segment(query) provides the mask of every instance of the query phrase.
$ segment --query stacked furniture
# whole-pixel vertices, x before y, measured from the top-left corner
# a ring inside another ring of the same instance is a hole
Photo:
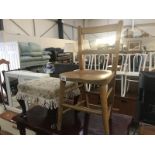
[[[45,52],[46,50],[47,52],[50,57],[50,62],[67,63],[69,63],[73,62],[73,56],[72,52],[64,52],[64,49],[60,48],[57,48],[51,47],[49,48],[45,48]]]
[[[20,59],[20,68],[24,68],[36,66],[41,66],[45,65],[49,60],[50,58],[51,57],[47,55],[41,48],[41,46],[35,43],[31,42],[19,42],[18,45],[19,45]]]
[[[49,73],[51,73],[50,76],[55,77],[59,77],[59,74],[65,72],[74,70],[79,68],[79,66],[78,65],[73,63],[73,53],[71,52],[64,52],[64,49],[60,48],[48,47],[50,48],[45,48],[46,53],[50,56],[50,60],[49,61],[51,62],[50,65],[53,66],[52,72]]]

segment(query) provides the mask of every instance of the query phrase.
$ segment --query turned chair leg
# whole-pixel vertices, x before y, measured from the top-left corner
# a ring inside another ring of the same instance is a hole
[[[83,134],[86,135],[88,134],[88,129],[89,125],[90,115],[89,113],[85,113],[84,116],[84,121],[83,130]]]
[[[102,108],[102,112],[103,126],[105,134],[109,134],[110,133],[109,130],[109,119],[108,108],[107,95],[106,86],[101,86],[100,89],[100,97]]]

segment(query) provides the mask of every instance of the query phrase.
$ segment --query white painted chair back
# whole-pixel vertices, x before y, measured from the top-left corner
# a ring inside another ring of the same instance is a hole
[[[85,55],[85,69],[88,69],[93,70],[91,69],[98,70],[106,70],[108,68],[109,58],[109,54],[100,54],[102,55],[98,54],[93,54],[89,55]]]
[[[137,53],[135,54],[128,54],[128,58],[127,63],[128,67],[127,68],[127,72],[139,73],[140,71],[144,71],[146,66],[147,54],[143,54]]]
[[[155,52],[151,52],[148,54],[149,60],[149,71],[151,71],[155,69]]]
[[[124,88],[124,77],[127,69],[127,65],[128,55],[129,54],[121,53],[119,55],[119,61],[116,74],[116,80],[119,81],[120,81],[120,87],[121,89],[120,88],[121,94],[121,96],[123,96]]]
[[[94,70],[107,70],[109,61],[109,54],[88,54],[90,55],[85,55],[85,69]],[[91,90],[91,86],[93,85],[90,84],[86,84],[86,90],[89,91]]]
[[[132,82],[138,82],[138,80],[136,79],[130,78],[133,77],[138,77],[140,72],[140,71],[144,71],[146,67],[147,56],[149,55],[145,54],[137,53],[135,54],[128,54],[127,62],[128,64],[127,71],[125,73],[125,77],[124,82],[123,91],[121,95],[124,97],[126,94],[126,93],[129,89],[129,83]]]
[[[119,58],[120,62],[118,63],[117,72],[116,74],[120,74],[125,72],[127,68],[127,66],[128,54],[119,54]]]

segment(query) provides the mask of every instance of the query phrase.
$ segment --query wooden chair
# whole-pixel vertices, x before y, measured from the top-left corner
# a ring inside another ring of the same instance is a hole
[[[2,78],[2,74],[4,78],[5,78],[3,74],[3,71],[1,70],[10,70],[9,63],[10,65],[10,62],[4,59],[0,59],[0,65],[7,65],[2,67],[1,66],[0,79],[0,85],[1,89],[0,87],[1,94],[2,102],[6,110],[5,101],[4,93],[3,89],[7,88],[3,86],[6,84],[5,83],[1,81],[3,81]],[[5,81],[5,80],[4,79],[4,81]],[[5,89],[5,91],[6,91],[6,90]]]
[[[66,110],[66,108],[72,109],[89,113],[101,114],[103,118],[103,125],[105,134],[109,134],[109,120],[113,103],[114,103],[115,83],[115,77],[117,68],[120,40],[120,36],[123,24],[121,20],[118,24],[108,25],[97,27],[81,28],[80,26],[78,29],[78,40],[79,62],[79,70],[64,73],[60,74],[60,104],[58,110],[58,114],[57,129],[61,131],[62,118],[63,114]],[[86,83],[91,84],[97,84],[99,87],[99,91],[101,106],[99,105],[94,105],[90,103],[87,99],[87,95],[85,99],[86,100],[82,100],[73,105],[73,104],[66,103],[64,98],[66,81],[71,81],[80,83],[85,85]],[[107,32],[111,32],[113,31],[117,32],[116,33],[116,40],[114,48],[106,52],[101,50],[82,50],[83,36],[86,34],[103,33]],[[114,58],[111,70],[86,70],[84,66],[84,55],[89,54],[104,54],[106,53],[110,53],[115,55]],[[111,87],[107,91],[107,85]]]

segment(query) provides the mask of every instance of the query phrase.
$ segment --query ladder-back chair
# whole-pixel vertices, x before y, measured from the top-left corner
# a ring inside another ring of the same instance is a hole
[[[6,93],[6,90],[5,79],[2,78],[5,78],[3,72],[3,71],[7,70],[8,72],[10,69],[9,65],[10,63],[10,62],[4,59],[0,59],[0,66],[1,64],[0,71],[1,69],[0,76],[0,83],[1,91],[0,89],[1,93],[1,96],[2,102],[6,110],[5,102],[4,89]]]
[[[61,130],[61,126],[63,117],[63,113],[65,112],[66,108],[72,109],[89,113],[101,114],[103,119],[103,126],[105,134],[109,134],[109,121],[111,113],[112,106],[114,102],[115,84],[115,78],[117,67],[119,51],[120,43],[120,39],[122,27],[123,24],[121,20],[118,24],[100,26],[98,27],[78,28],[78,46],[79,66],[79,70],[77,70],[60,74],[60,104],[58,110],[58,119],[57,126],[58,130]],[[75,104],[70,104],[66,103],[64,98],[66,81],[70,81],[77,82],[84,85],[87,83],[90,84],[96,84],[99,86],[99,90],[100,100],[101,105],[94,105],[88,102],[87,98],[86,96],[85,100],[80,101]],[[116,33],[116,39],[114,48],[107,51],[106,52],[101,50],[84,50],[82,49],[83,39],[85,34],[104,33],[109,32],[113,32],[115,31]],[[85,55],[92,54],[96,55],[97,54],[105,54],[107,53],[113,53],[114,55],[113,59],[114,58],[111,70],[89,70],[85,69]],[[109,87],[108,91],[107,89],[107,84]]]

